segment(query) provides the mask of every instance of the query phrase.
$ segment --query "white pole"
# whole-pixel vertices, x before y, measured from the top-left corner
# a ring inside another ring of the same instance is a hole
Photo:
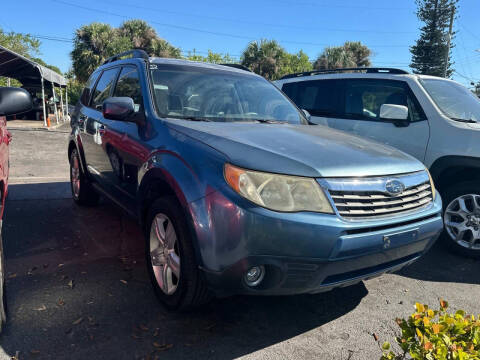
[[[10,87],[11,85],[11,79],[9,78],[7,78],[7,86]]]
[[[43,77],[41,77],[41,81],[42,95],[43,115],[44,119],[44,125],[46,128],[47,124],[46,110],[45,101],[45,97],[44,84]]]
[[[68,90],[66,85],[65,89],[65,93],[66,97],[65,95],[66,108],[67,120],[69,116],[68,109],[69,109],[68,106]]]
[[[54,84],[52,81],[51,85],[52,84],[53,99],[54,109],[54,113],[56,120],[57,125],[59,123],[58,116],[57,108],[56,103],[56,98],[54,86]]]
[[[61,86],[60,88],[60,100],[62,115],[62,119],[64,123],[65,121],[65,113],[63,103],[63,92]]]

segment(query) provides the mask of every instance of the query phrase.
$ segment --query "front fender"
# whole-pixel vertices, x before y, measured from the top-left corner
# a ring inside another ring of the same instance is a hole
[[[191,205],[198,200],[206,197],[217,190],[225,182],[223,174],[223,166],[226,160],[222,155],[209,147],[198,144],[192,150],[179,152],[164,150],[159,150],[152,154],[148,160],[140,167],[138,178],[139,187],[138,194],[138,215],[144,229],[145,217],[152,200],[150,195],[153,185],[155,196],[162,196],[162,192],[169,195],[174,194],[182,207],[187,221],[197,257],[197,262],[201,267],[203,263],[196,226],[199,216],[196,207]],[[184,158],[179,153],[187,155]]]

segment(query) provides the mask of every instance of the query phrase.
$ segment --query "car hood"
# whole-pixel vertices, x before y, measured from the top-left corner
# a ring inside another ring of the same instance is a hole
[[[203,142],[226,155],[232,164],[249,169],[277,173],[311,177],[347,177],[388,175],[418,171],[425,168],[419,161],[408,155],[391,147],[320,125],[311,126],[305,125],[250,123],[195,122],[186,120],[167,120],[169,126],[184,134]]]

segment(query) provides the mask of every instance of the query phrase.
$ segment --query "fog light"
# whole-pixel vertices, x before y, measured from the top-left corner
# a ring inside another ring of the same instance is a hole
[[[258,285],[263,279],[265,275],[265,269],[263,265],[259,265],[261,266],[254,266],[249,269],[248,270],[245,274],[245,281],[247,285],[252,287]]]

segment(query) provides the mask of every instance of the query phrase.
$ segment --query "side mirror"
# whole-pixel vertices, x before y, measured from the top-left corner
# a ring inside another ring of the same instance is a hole
[[[380,108],[380,118],[385,119],[393,120],[394,125],[398,127],[405,127],[409,126],[408,115],[408,107],[402,105],[388,104],[382,104]]]
[[[306,118],[309,123],[312,121],[310,121],[311,119],[311,115],[307,110],[303,109],[302,110],[302,111],[304,114]]]
[[[111,97],[106,99],[103,103],[102,108],[103,117],[106,119],[124,121],[133,121],[132,116],[135,112],[133,99],[128,97]]]
[[[21,88],[7,87],[0,87],[0,116],[12,115],[28,111],[32,109],[32,99],[30,94],[26,90]]]
[[[408,118],[408,107],[402,105],[386,104],[382,104],[380,108],[380,118],[384,119],[399,120],[407,120]]]

